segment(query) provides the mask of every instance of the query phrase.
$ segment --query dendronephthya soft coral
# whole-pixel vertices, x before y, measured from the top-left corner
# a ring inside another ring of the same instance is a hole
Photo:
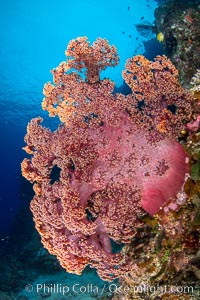
[[[166,56],[157,56],[153,63],[142,56],[137,56],[127,61],[123,77],[132,90],[132,94],[125,95],[114,92],[114,83],[108,79],[100,80],[100,71],[109,66],[116,66],[118,59],[116,48],[100,37],[91,46],[86,36],[71,41],[66,51],[67,61],[62,63],[52,71],[54,84],[48,83],[44,86],[44,98],[42,106],[52,116],[58,116],[63,124],[55,132],[41,126],[41,118],[34,119],[29,123],[25,140],[28,145],[24,148],[33,158],[22,161],[22,174],[34,184],[35,195],[31,203],[31,208],[36,226],[41,236],[44,245],[50,253],[56,255],[61,264],[67,271],[80,274],[87,264],[96,268],[99,275],[105,280],[111,280],[124,274],[130,270],[131,262],[123,256],[123,252],[112,254],[111,239],[118,243],[129,243],[136,232],[136,228],[142,226],[140,217],[145,211],[153,215],[159,211],[161,206],[175,197],[181,189],[189,169],[187,156],[181,144],[177,141],[180,131],[184,129],[191,115],[191,96],[179,84],[177,71]],[[52,173],[57,168],[58,177],[52,181]]]

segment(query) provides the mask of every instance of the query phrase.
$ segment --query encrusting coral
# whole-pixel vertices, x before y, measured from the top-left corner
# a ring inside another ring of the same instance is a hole
[[[27,153],[32,155],[31,159],[25,158],[22,164],[22,175],[34,184],[35,195],[30,204],[36,227],[41,236],[43,245],[52,254],[56,255],[62,266],[69,272],[80,274],[87,265],[95,268],[102,279],[109,281],[128,273],[134,265],[130,257],[125,257],[124,252],[112,253],[111,240],[117,243],[130,243],[138,229],[144,226],[142,219],[145,211],[152,215],[158,213],[161,207],[172,200],[182,189],[186,176],[189,171],[188,158],[183,146],[177,141],[180,131],[185,130],[186,124],[190,121],[192,96],[180,86],[176,69],[167,57],[158,55],[152,63],[142,56],[137,56],[127,61],[123,77],[132,90],[132,94],[126,96],[114,92],[114,83],[108,79],[100,79],[100,71],[109,66],[115,66],[119,59],[116,48],[100,37],[91,46],[86,36],[71,41],[66,51],[67,61],[62,63],[52,71],[54,84],[48,83],[44,86],[44,99],[42,105],[43,109],[48,111],[50,116],[58,116],[62,123],[54,133],[41,125],[42,120],[40,117],[30,120],[25,138]]]

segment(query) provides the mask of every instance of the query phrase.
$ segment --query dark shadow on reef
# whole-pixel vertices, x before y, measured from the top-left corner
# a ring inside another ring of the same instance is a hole
[[[148,59],[152,61],[157,55],[161,55],[163,54],[163,50],[162,45],[158,42],[156,38],[153,38],[147,41],[144,41],[144,45],[145,51],[143,55]]]
[[[168,56],[179,71],[179,78],[181,83],[184,87],[189,88],[191,79],[200,67],[199,53],[200,45],[200,0],[170,0],[166,1],[155,10],[155,26],[157,33],[162,33],[164,40],[162,44],[164,53]]]

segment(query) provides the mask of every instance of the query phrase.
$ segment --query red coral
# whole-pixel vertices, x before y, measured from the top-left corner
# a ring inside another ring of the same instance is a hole
[[[179,131],[184,128],[190,116],[190,96],[181,87],[178,82],[176,69],[165,56],[156,58],[155,62],[150,62],[140,55],[127,62],[127,69],[122,75],[133,91],[132,95],[113,94],[114,85],[109,79],[99,80],[99,72],[107,66],[116,64],[118,59],[115,47],[109,47],[107,40],[98,39],[91,47],[86,38],[79,38],[71,42],[66,52],[70,57],[53,71],[54,85],[47,83],[44,88],[43,109],[48,110],[51,116],[58,115],[63,123],[54,133],[41,126],[41,118],[33,119],[29,124],[25,140],[27,144],[24,150],[33,155],[31,160],[25,159],[22,163],[22,174],[34,184],[34,190],[36,194],[31,203],[31,208],[36,226],[42,238],[42,242],[51,254],[55,254],[63,267],[68,271],[80,274],[87,264],[96,267],[99,274],[104,280],[111,280],[129,271],[130,263],[121,253],[112,254],[111,239],[118,243],[129,243],[135,232],[137,226],[141,226],[140,217],[144,209],[151,214],[155,214],[165,202],[176,196],[184,182],[185,175],[188,170],[185,153],[181,145],[176,141]],[[86,80],[77,72],[86,68]]]

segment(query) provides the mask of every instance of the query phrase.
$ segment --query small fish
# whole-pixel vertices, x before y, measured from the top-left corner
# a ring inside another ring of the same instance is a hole
[[[143,20],[144,18],[144,16],[142,16],[140,20]]]
[[[128,6],[128,12],[130,10],[130,6]]]
[[[160,31],[157,35],[157,40],[161,43],[163,43],[165,38],[164,39],[164,34],[161,32]]]

